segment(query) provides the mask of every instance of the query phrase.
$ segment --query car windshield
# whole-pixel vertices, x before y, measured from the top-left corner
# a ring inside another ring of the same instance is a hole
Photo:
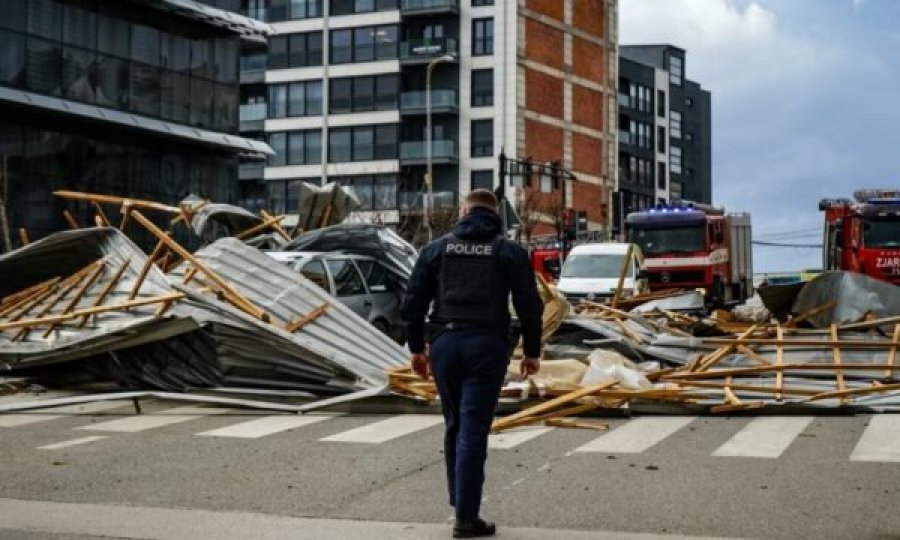
[[[900,247],[900,220],[867,220],[865,225],[864,238],[864,246],[872,248],[895,248]]]
[[[563,267],[561,276],[564,278],[617,278],[619,275],[624,255],[602,254],[573,254],[568,257]]]
[[[664,229],[653,229],[635,228],[631,229],[631,241],[638,245],[644,254],[656,254],[674,252],[693,252],[702,251],[705,246],[704,227],[687,227]]]

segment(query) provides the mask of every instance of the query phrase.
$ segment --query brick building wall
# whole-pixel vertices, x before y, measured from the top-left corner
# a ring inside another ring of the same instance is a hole
[[[607,231],[610,220],[610,195],[615,189],[616,122],[617,40],[617,0],[518,0],[518,17],[517,78],[520,84],[517,107],[517,125],[520,136],[517,140],[517,156],[539,162],[559,161],[576,175],[577,181],[566,186],[565,198],[570,208],[588,213],[589,229]],[[554,233],[551,220],[547,220],[534,231],[537,235]],[[563,194],[559,191],[542,195],[542,199],[560,199]]]

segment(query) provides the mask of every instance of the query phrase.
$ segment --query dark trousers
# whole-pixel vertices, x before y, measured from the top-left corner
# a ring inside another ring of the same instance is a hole
[[[479,517],[489,432],[509,361],[507,338],[474,330],[456,330],[443,333],[432,345],[430,355],[433,375],[440,395],[446,430],[444,444],[450,504],[455,507],[457,519],[471,519]]]

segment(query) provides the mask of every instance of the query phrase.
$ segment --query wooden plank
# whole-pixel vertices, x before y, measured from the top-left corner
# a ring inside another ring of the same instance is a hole
[[[160,254],[165,247],[164,241],[159,240],[149,256],[145,260],[128,296],[128,300],[133,300],[137,295],[153,264],[153,262]]]
[[[61,287],[52,299],[48,303],[44,304],[40,310],[36,313],[36,318],[44,317],[48,313],[70,292],[84,280],[87,273],[84,271],[90,269],[95,265],[102,261],[98,261],[73,275],[69,280],[64,281]],[[26,326],[21,328],[19,332],[11,339],[14,341],[18,341],[27,337],[30,330],[30,326]]]
[[[767,402],[763,401],[755,401],[751,402],[743,402],[738,405],[729,404],[712,406],[709,411],[714,414],[736,412],[760,409],[766,406]]]
[[[65,190],[58,190],[53,192],[54,196],[69,200],[73,200],[94,203],[109,204],[119,206],[128,206],[132,208],[149,209],[165,212],[178,215],[179,211],[178,208],[153,201],[90,193]]]
[[[819,370],[828,371],[838,369],[833,363],[818,363],[772,365],[712,370],[705,372],[693,372],[679,371],[666,374],[660,377],[664,380],[690,380],[723,378],[730,375],[734,376],[773,373],[788,371],[796,371]],[[839,368],[845,371],[851,370],[864,371],[870,370],[875,371],[888,369],[891,365],[884,363],[855,363],[853,364],[842,364]]]
[[[544,425],[555,427],[586,429],[590,429],[600,431],[605,431],[609,429],[609,424],[605,423],[595,422],[581,421],[569,418],[552,418],[544,421]]]
[[[270,321],[269,315],[253,304],[219,276],[203,264],[138,211],[134,209],[131,213],[134,219],[165,244],[174,252],[190,263],[206,276],[220,289],[224,292],[229,301],[250,315],[266,322]]]
[[[31,242],[26,228],[19,228],[19,233],[20,239],[22,246],[27,246]]]
[[[739,391],[774,394],[780,390],[774,387],[734,383],[729,386],[732,391]],[[680,385],[689,387],[719,389],[724,389],[726,385],[723,383],[707,381],[681,380],[671,380],[668,382],[676,382]],[[785,395],[810,396],[814,396],[821,393],[821,389],[807,388],[785,388],[780,391]]]
[[[290,241],[291,237],[289,233],[284,229],[280,222],[282,220],[277,220],[271,225],[282,237],[286,241]],[[260,213],[264,220],[271,220],[277,217],[272,215],[265,210],[261,210]]]
[[[110,227],[111,223],[108,217],[101,206],[96,202],[92,202],[93,205],[96,211],[96,215],[100,218],[103,227]]]
[[[301,318],[286,325],[285,330],[290,333],[293,333],[301,329],[308,324],[312,322],[324,314],[331,305],[328,301],[315,308]]]
[[[197,271],[196,267],[190,267],[185,273],[182,282],[183,286],[189,284],[191,280],[196,276]]]
[[[492,426],[492,432],[500,429],[509,424],[521,419],[534,416],[548,412],[563,405],[568,404],[582,397],[588,396],[615,386],[619,382],[615,381],[607,381],[591,385],[570,393],[537,405],[495,421]]]
[[[243,231],[234,237],[238,239],[242,240],[253,236],[267,229],[272,228],[281,221],[285,219],[286,215],[281,215],[273,218],[265,220],[262,222]]]
[[[776,387],[778,390],[775,397],[780,402],[783,398],[783,392],[784,375],[783,370],[776,371]],[[783,345],[778,345],[776,351],[776,366],[783,366],[784,354],[784,350]],[[779,341],[783,341],[784,333],[783,329],[779,324],[776,328],[776,336]]]
[[[79,288],[76,293],[64,309],[63,313],[68,313],[75,308],[89,289],[93,286],[96,281],[105,270],[105,258],[104,258],[87,280]],[[46,330],[42,336],[45,340],[49,336],[58,325],[54,323]]]
[[[86,308],[74,311],[68,314],[9,322],[0,323],[0,331],[15,328],[24,328],[65,321],[81,317],[85,315],[90,315],[114,311],[119,311],[135,307],[155,304],[168,301],[173,301],[182,299],[185,295],[182,293],[169,293],[158,296],[138,299],[111,305]]]
[[[765,366],[772,365],[767,359],[754,351],[748,347],[744,345],[740,345],[736,347],[737,352],[739,352],[761,365]]]
[[[886,368],[885,375],[887,377],[893,377],[893,367],[895,363],[897,354],[897,346],[895,343],[890,349],[888,355],[887,363],[888,367]],[[895,324],[892,336],[892,341],[896,342],[900,341],[900,324]]]
[[[332,204],[330,204],[324,209],[322,217],[319,224],[319,229],[327,226],[330,220],[331,215],[333,210]]]
[[[0,304],[0,318],[19,307],[24,303],[50,288],[60,281],[60,277],[55,277],[13,294],[6,296]]]
[[[617,308],[620,300],[625,278],[632,256],[634,244],[629,243],[625,256],[621,264],[616,288],[612,301],[611,307]]]
[[[900,341],[894,340],[881,340],[877,341],[855,340],[838,340],[830,339],[824,340],[792,339],[748,338],[743,340],[712,338],[700,338],[700,344],[707,345],[728,345],[732,344],[761,345],[768,345],[773,346],[782,345],[786,347],[801,347],[805,348],[818,347],[825,349],[837,346],[843,349],[871,349],[890,348],[891,346],[900,345]]]
[[[809,398],[808,401],[814,401],[832,398],[839,398],[843,399],[848,397],[876,393],[900,390],[900,383],[893,384],[888,384],[863,388],[850,389],[848,390],[819,393]]]
[[[697,367],[697,371],[705,371],[719,362],[733,352],[738,345],[740,345],[755,332],[758,327],[759,326],[755,324],[743,333],[739,335],[735,342],[724,347],[719,348],[711,354]]]
[[[826,311],[833,310],[836,305],[836,300],[831,300],[820,306],[807,310],[795,317],[790,319],[785,325],[790,328],[796,327],[797,324]]]
[[[833,357],[834,363],[837,368],[835,371],[837,389],[840,393],[846,390],[846,388],[843,373],[839,366],[841,366],[841,352],[839,344],[833,347]],[[831,337],[834,342],[839,342],[838,330],[836,324],[832,324],[830,327],[830,333]],[[842,403],[846,403],[846,398],[841,398]]]
[[[525,417],[519,419],[499,426],[495,425],[491,427],[491,432],[497,432],[543,422],[556,418],[561,418],[584,413],[601,407],[600,403],[592,402],[577,405],[550,413],[541,415]]]
[[[97,307],[103,304],[106,298],[116,285],[125,271],[128,267],[130,263],[130,258],[125,260],[121,266],[116,272],[95,300],[92,307]],[[89,315],[85,315],[76,327],[83,328],[89,319]]]
[[[187,207],[188,214],[191,220],[187,222],[187,226],[190,227],[193,216],[202,209],[210,204],[210,200],[205,200],[192,207]],[[172,225],[176,225],[184,221],[184,216],[180,212],[179,215],[171,220],[170,223]]]

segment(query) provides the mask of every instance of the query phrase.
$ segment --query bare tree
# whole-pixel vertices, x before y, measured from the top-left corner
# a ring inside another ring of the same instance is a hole
[[[523,236],[526,243],[530,243],[535,227],[542,221],[543,203],[540,193],[536,190],[526,187],[523,191],[517,202],[517,206],[516,210],[521,224],[520,231]]]
[[[544,215],[550,222],[556,235],[559,236],[563,229],[563,219],[564,207],[561,198],[554,196],[544,198],[541,205],[541,210]]]
[[[432,228],[435,239],[452,231],[459,218],[459,209],[457,205],[451,206],[443,206],[435,208],[432,214]]]

